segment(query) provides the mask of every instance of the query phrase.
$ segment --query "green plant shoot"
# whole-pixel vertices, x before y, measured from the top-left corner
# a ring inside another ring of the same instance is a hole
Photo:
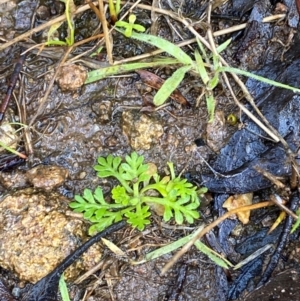
[[[188,72],[192,67],[188,65],[187,66],[183,66],[176,70],[172,75],[172,76],[167,79],[158,91],[154,97],[153,101],[154,105],[159,106],[166,102],[167,99],[178,86],[182,81],[187,71]]]
[[[178,60],[177,60],[173,58],[165,58],[161,59],[157,59],[156,61],[152,62],[143,62],[131,63],[120,65],[116,65],[103,68],[90,71],[87,78],[85,82],[85,84],[94,82],[98,80],[106,78],[109,76],[117,74],[121,74],[127,72],[134,71],[140,69],[152,68],[170,65],[178,64]]]
[[[300,210],[299,208],[296,212],[296,213],[298,217],[295,223],[292,228],[291,233],[295,232],[299,227],[300,225]]]
[[[64,279],[64,274],[62,274],[61,278],[60,276],[59,285],[59,290],[63,301],[70,301],[70,299],[68,291],[67,285]]]
[[[111,19],[113,24],[115,24],[117,20],[120,10],[120,2],[122,1],[118,0],[116,2],[116,4],[114,4],[113,0],[109,0],[109,10]]]
[[[120,27],[125,28],[124,35],[128,38],[132,36],[133,30],[140,31],[138,32],[143,32],[146,30],[144,26],[137,24],[135,24],[136,18],[137,17],[133,14],[130,14],[128,22],[122,21],[118,21],[114,24],[118,27]]]
[[[90,54],[90,57],[94,57],[100,54],[103,49],[102,45],[101,47],[100,47],[94,52]]]
[[[197,210],[200,204],[197,188],[186,180],[175,176],[174,167],[172,163],[168,163],[171,175],[161,178],[155,171],[153,172],[148,164],[144,164],[144,157],[134,152],[130,155],[127,155],[124,163],[121,158],[112,156],[98,158],[98,164],[93,167],[100,178],[112,177],[118,180],[119,184],[112,189],[111,194],[111,202],[105,199],[101,188],[99,186],[93,193],[90,189],[85,189],[82,196],[76,194],[75,201],[70,203],[70,207],[76,212],[82,212],[85,219],[93,223],[89,230],[90,235],[104,229],[113,223],[125,218],[129,224],[142,231],[146,225],[150,224],[151,208],[158,208],[162,209],[164,221],[168,221],[173,217],[178,225],[184,222],[193,223],[195,219],[199,219],[199,214]],[[199,193],[203,193],[207,190],[203,188]]]
[[[53,38],[55,32],[56,32],[63,22],[60,22],[55,24],[50,27],[48,34],[48,41],[44,44],[49,45],[72,46],[74,43],[74,28],[73,13],[76,9],[76,7],[73,1],[74,0],[60,0],[60,1],[65,3],[65,13],[67,21],[68,29],[68,35],[66,38],[66,42],[54,39]]]

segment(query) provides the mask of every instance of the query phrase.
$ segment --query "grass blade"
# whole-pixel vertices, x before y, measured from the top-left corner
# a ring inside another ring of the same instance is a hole
[[[205,68],[204,63],[201,56],[197,50],[195,50],[195,56],[197,69],[204,84],[206,85],[208,83],[209,79],[209,77]]]
[[[185,73],[191,69],[193,67],[190,65],[188,66],[184,66],[180,68],[173,73],[171,77],[166,80],[160,89],[156,94],[153,100],[153,103],[157,106],[159,106],[163,104],[172,93],[178,86],[183,79],[185,75]]]
[[[204,227],[205,226],[201,225],[196,232],[195,232],[177,240],[167,245],[153,251],[145,255],[143,259],[139,261],[132,261],[131,263],[134,265],[138,265],[150,261],[167,254],[171,253],[171,252],[176,250],[184,245],[200,232]],[[223,267],[227,267],[233,266],[231,263],[220,255],[209,248],[204,244],[199,241],[198,240],[195,244],[195,245],[199,251],[203,252],[205,254],[218,265],[222,266]]]
[[[194,245],[195,245],[198,250],[207,256],[217,265],[227,269],[233,266],[233,264],[219,254],[208,247],[203,243],[200,241],[196,241]]]
[[[295,223],[292,228],[291,233],[294,233],[296,231],[300,224],[300,212],[299,208],[296,212],[296,213],[298,216],[298,217]]]
[[[59,288],[61,296],[63,301],[70,301],[70,300],[67,287],[66,283],[64,279],[64,275],[62,275],[59,281]]]
[[[232,40],[232,38],[231,38],[227,40],[223,43],[217,47],[217,52],[220,53],[223,51],[228,47]]]
[[[168,41],[162,38],[155,36],[147,34],[132,32],[131,38],[137,39],[138,40],[152,45],[157,47],[158,48],[163,50],[174,57],[181,63],[185,65],[192,65],[193,63],[192,59],[179,47]],[[124,34],[124,30],[116,29],[120,32]]]
[[[300,89],[284,84],[269,79],[246,71],[235,68],[229,67],[222,67],[217,70],[223,72],[221,71],[229,72],[246,76],[257,80],[274,86],[286,89],[291,90],[295,93],[299,93],[300,91]]]
[[[196,37],[197,43],[201,53],[199,54],[203,56],[206,61],[208,57],[204,47],[200,40],[197,38]]]
[[[14,154],[18,156],[23,159],[27,159],[27,156],[26,155],[21,153],[14,149],[15,148],[10,147],[1,141],[0,142],[0,147],[1,147]]]
[[[209,123],[213,122],[214,118],[215,104],[215,100],[212,94],[211,95],[207,95],[206,98],[206,103],[209,116],[209,121],[208,121]]]
[[[158,60],[154,62],[134,63],[127,64],[121,65],[110,66],[108,67],[95,70],[89,72],[88,75],[87,79],[85,82],[85,84],[91,83],[101,79],[107,78],[108,76],[120,74],[125,73],[130,71],[134,71],[138,69],[148,68],[159,67],[164,65],[177,64],[179,63],[177,59],[168,58],[164,60]]]
[[[177,240],[176,241],[169,244],[153,251],[145,255],[143,259],[141,261],[133,262],[134,265],[136,265],[144,263],[155,259],[159,257],[169,253],[181,247],[191,240],[197,233],[196,232],[191,234]],[[199,227],[199,231],[201,231],[204,227],[204,225],[202,225]]]

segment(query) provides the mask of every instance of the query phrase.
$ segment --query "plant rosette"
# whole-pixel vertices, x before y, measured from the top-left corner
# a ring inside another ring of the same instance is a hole
[[[174,165],[169,162],[168,165],[171,175],[161,178],[151,164],[144,164],[144,157],[134,152],[130,156],[127,155],[124,163],[120,157],[115,157],[111,155],[98,158],[98,164],[93,167],[100,178],[113,177],[120,183],[111,190],[111,202],[105,199],[101,188],[99,187],[93,192],[89,189],[85,189],[82,196],[76,194],[75,201],[70,203],[70,207],[76,212],[82,212],[85,219],[89,220],[92,224],[89,230],[90,234],[101,231],[110,225],[125,218],[130,225],[142,231],[146,225],[150,224],[151,208],[159,207],[162,212],[163,220],[167,222],[174,217],[176,224],[181,224],[185,221],[189,223],[193,223],[195,219],[199,219],[199,213],[197,210],[200,204],[199,195],[204,193],[208,190],[204,187],[197,191],[197,187],[183,179],[175,176]]]

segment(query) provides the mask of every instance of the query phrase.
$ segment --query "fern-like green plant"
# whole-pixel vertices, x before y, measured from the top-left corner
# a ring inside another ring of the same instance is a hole
[[[140,230],[144,229],[146,225],[150,224],[151,206],[159,206],[163,211],[163,218],[166,222],[174,217],[177,224],[182,224],[185,220],[189,223],[193,223],[199,216],[197,209],[200,204],[198,194],[206,192],[206,187],[199,190],[185,179],[175,176],[174,167],[172,163],[168,163],[170,171],[170,176],[160,177],[155,170],[153,171],[148,164],[144,164],[144,157],[134,152],[130,156],[127,155],[123,163],[121,158],[110,155],[106,158],[102,157],[98,157],[98,164],[93,167],[100,178],[113,177],[119,181],[120,185],[115,186],[111,192],[111,197],[112,201],[105,200],[102,190],[99,186],[93,193],[90,189],[85,189],[82,196],[76,194],[75,201],[70,203],[70,207],[77,212],[82,212],[85,219],[93,223],[89,230],[90,234],[101,231],[113,223],[126,217],[128,223]]]

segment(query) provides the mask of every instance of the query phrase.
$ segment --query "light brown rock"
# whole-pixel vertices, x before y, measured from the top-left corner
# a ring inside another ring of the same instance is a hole
[[[61,67],[61,71],[59,74],[58,81],[59,87],[60,87],[62,91],[75,91],[79,88],[85,83],[87,76],[87,72],[85,68],[81,66],[73,64],[65,66]]]
[[[22,280],[35,283],[51,271],[67,256],[79,246],[87,239],[86,235],[87,231],[86,225],[82,219],[71,217],[67,215],[69,200],[55,192],[45,194],[40,191],[36,191],[32,188],[28,188],[15,193],[5,198],[0,203],[0,266],[13,272]],[[77,277],[81,271],[89,269],[94,265],[99,262],[101,255],[100,245],[95,245],[88,250],[85,256],[88,259],[85,264],[83,257],[78,260],[67,270],[65,274],[68,279]]]
[[[159,142],[159,138],[163,135],[163,128],[161,124],[156,120],[144,114],[135,114],[132,112],[126,111],[128,112],[123,112],[122,117],[122,128],[123,132],[128,138],[130,144],[133,149],[138,150],[146,150],[150,149],[152,145]]]

